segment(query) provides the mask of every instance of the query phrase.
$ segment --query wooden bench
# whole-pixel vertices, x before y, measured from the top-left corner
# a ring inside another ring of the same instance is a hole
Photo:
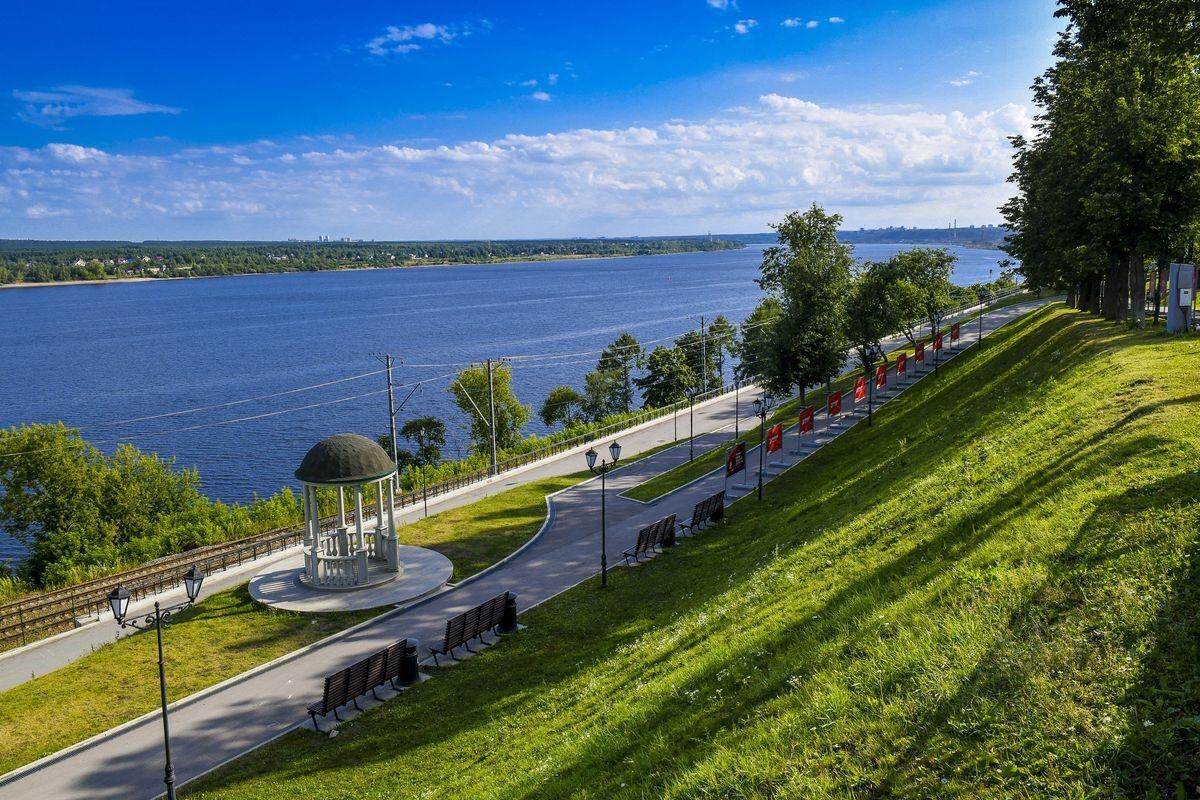
[[[627,566],[631,557],[639,561],[642,555],[648,555],[657,547],[673,546],[675,542],[674,535],[676,515],[669,515],[639,530],[637,540],[634,547],[622,552]]]
[[[417,682],[417,650],[419,645],[416,639],[402,639],[377,653],[325,678],[322,699],[306,708],[317,731],[321,731],[316,718],[327,717],[331,712],[339,722],[338,709],[351,703],[361,711],[356,700],[369,691],[379,700],[376,689],[388,682],[395,689]]]
[[[709,522],[719,522],[724,520],[724,508],[725,492],[723,490],[693,506],[692,520],[688,523],[679,523],[680,530],[687,535],[691,535]]]
[[[437,659],[438,655],[448,655],[455,660],[459,660],[452,651],[461,646],[471,653],[470,642],[477,638],[485,644],[491,644],[483,637],[486,632],[508,633],[516,630],[516,601],[517,595],[511,592],[505,592],[447,620],[442,642],[439,647],[429,647],[434,659],[435,665],[440,665]]]

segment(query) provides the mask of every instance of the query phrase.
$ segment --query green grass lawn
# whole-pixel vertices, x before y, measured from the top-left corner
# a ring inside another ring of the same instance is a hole
[[[759,445],[762,425],[755,425],[734,437],[731,433],[728,439],[692,461],[656,476],[624,492],[622,496],[643,502],[648,502],[689,483],[719,468],[724,464],[726,453],[737,441],[746,443],[748,449]],[[768,427],[780,421],[786,428],[796,423],[796,415],[802,406],[797,399],[783,404],[771,414]],[[860,369],[853,369],[840,376],[831,384],[831,388],[845,392],[850,390],[856,377],[860,374]],[[1003,299],[989,307],[989,311],[1029,300],[1035,296],[1031,293],[1024,292]],[[911,357],[915,348],[906,345],[888,353],[889,364],[893,364],[900,353],[904,353]],[[824,392],[813,392],[806,399],[806,404],[815,404],[819,411],[825,398]],[[980,316],[976,313],[962,321],[963,327]],[[748,473],[757,471],[756,463],[746,465]],[[929,341],[931,337],[926,336],[918,341]],[[943,332],[951,330],[948,324]]]
[[[948,365],[942,381],[924,381],[888,405],[871,428],[859,426],[769,485],[766,500],[734,503],[727,526],[697,536],[644,568],[614,571],[604,593],[592,580],[523,615],[523,632],[347,724],[334,739],[298,730],[187,788],[191,798],[375,797],[570,798],[821,797],[1192,797],[1200,780],[1200,621],[1200,434],[1197,424],[1199,341],[1125,329],[1057,305],[1016,321]]]

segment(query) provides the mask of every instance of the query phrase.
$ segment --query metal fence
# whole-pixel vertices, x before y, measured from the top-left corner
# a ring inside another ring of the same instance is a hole
[[[178,586],[186,569],[195,563],[208,575],[298,545],[304,538],[303,528],[279,529],[166,557],[136,568],[89,581],[0,604],[0,651],[23,645],[96,619],[108,609],[107,594],[117,582],[128,588],[135,600]],[[681,401],[662,408],[650,409],[595,430],[499,461],[495,473],[490,469],[478,470],[417,490],[396,494],[398,506],[408,507],[466,487],[597,440],[688,409],[689,401]],[[692,401],[698,403],[732,392],[736,387],[731,384],[699,394]],[[990,296],[983,308],[1026,290],[1019,287]],[[979,310],[982,306],[977,303],[947,311],[945,319]],[[337,521],[331,517],[320,520],[323,529],[332,529]],[[372,503],[364,503],[363,513],[374,513]],[[349,510],[346,518],[353,521],[353,510]]]

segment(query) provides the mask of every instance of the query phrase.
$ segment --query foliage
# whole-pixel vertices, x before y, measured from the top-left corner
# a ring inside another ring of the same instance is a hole
[[[615,384],[608,397],[601,402],[599,395],[592,398],[598,403],[598,407],[593,406],[593,418],[619,412],[629,413],[634,407],[634,372],[644,366],[645,350],[638,341],[630,332],[623,332],[601,352],[596,371],[611,374],[606,381],[596,381],[597,385],[604,383],[611,383],[611,376],[619,376],[619,383]],[[596,413],[602,408],[604,413]]]
[[[735,378],[740,381],[759,380],[776,369],[771,363],[775,354],[774,346],[775,328],[783,312],[778,300],[768,296],[762,300],[740,325],[741,335],[733,350],[739,361],[734,369]]]
[[[891,310],[903,324],[891,330],[902,330],[909,342],[914,343],[917,338],[915,323],[923,319],[931,331],[938,328],[945,313],[954,306],[953,289],[950,279],[957,257],[943,249],[915,248],[895,254],[890,260],[887,278],[888,287],[883,293],[891,305]]]
[[[403,468],[413,466],[418,468],[435,465],[441,462],[442,450],[446,442],[446,426],[440,419],[432,416],[425,416],[407,420],[398,431],[398,436],[407,439],[416,445],[415,453],[401,448],[396,448],[396,459],[398,467]],[[392,454],[392,442],[390,433],[379,436],[377,442],[387,453]]]
[[[491,439],[491,412],[489,408],[489,378],[487,366],[480,364],[472,364],[461,370],[449,389],[461,411],[471,420],[471,435],[477,453],[489,453]],[[496,445],[498,449],[505,449],[517,444],[520,438],[520,430],[529,419],[532,410],[517,399],[511,385],[512,371],[506,363],[494,362],[491,369],[492,373],[490,390],[494,403]]]
[[[412,266],[448,263],[492,263],[504,261],[595,256],[624,256],[742,248],[739,242],[698,238],[668,239],[640,238],[636,240],[596,239],[439,242],[302,242],[244,243],[184,242],[77,242],[13,241],[0,243],[0,283],[111,279],[127,277],[182,277],[325,270],[370,267]]]
[[[717,315],[712,321],[706,332],[708,352],[715,353],[716,365],[714,380],[709,388],[718,388],[724,386],[725,374],[725,360],[727,355],[733,356],[736,352],[737,343],[737,330],[724,315]]]
[[[897,302],[898,297],[908,294],[893,261],[867,263],[854,280],[847,304],[846,325],[846,337],[864,371],[869,372],[881,361],[887,364],[887,356],[883,349],[882,339],[904,328],[910,317],[906,317],[907,310],[903,303]]]
[[[571,386],[559,386],[549,392],[539,412],[539,416],[548,427],[560,424],[566,429],[584,421],[584,410],[587,399]]]
[[[29,556],[22,566],[23,575],[37,587],[58,585],[198,547],[298,523],[302,517],[299,502],[289,489],[243,506],[213,502],[199,492],[199,475],[193,470],[174,471],[172,463],[123,443],[110,457],[85,441],[78,431],[58,423],[15,427],[0,431],[0,529],[26,546]]]
[[[647,359],[645,375],[636,380],[636,384],[643,394],[644,406],[648,408],[664,407],[684,399],[688,391],[699,385],[696,376],[689,364],[683,351],[679,347],[669,348],[660,345],[653,349]]]
[[[763,370],[762,377],[767,390],[786,395],[792,387],[804,387],[828,380],[838,373],[848,350],[845,334],[845,306],[852,278],[852,248],[837,241],[837,232],[842,217],[828,214],[814,204],[807,212],[790,212],[781,223],[771,225],[778,235],[778,245],[765,249],[759,283],[767,294],[778,301],[781,312],[769,343],[770,355],[758,359]]]

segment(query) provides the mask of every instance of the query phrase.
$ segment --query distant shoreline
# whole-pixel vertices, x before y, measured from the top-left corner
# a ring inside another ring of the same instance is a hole
[[[39,282],[25,282],[0,284],[0,290],[11,289],[26,289],[92,285],[232,278],[254,276],[287,275],[360,271],[378,271],[433,267],[442,268],[447,267],[480,266],[500,264],[541,263],[546,262],[603,259],[620,259],[661,256],[708,252],[726,252],[730,250],[745,249],[745,245],[740,248],[684,250],[660,253],[610,255],[606,254],[573,254],[503,258],[486,261],[445,261],[384,266],[346,266],[334,268],[309,270],[279,270],[191,276],[183,275],[154,277],[136,276]]]

